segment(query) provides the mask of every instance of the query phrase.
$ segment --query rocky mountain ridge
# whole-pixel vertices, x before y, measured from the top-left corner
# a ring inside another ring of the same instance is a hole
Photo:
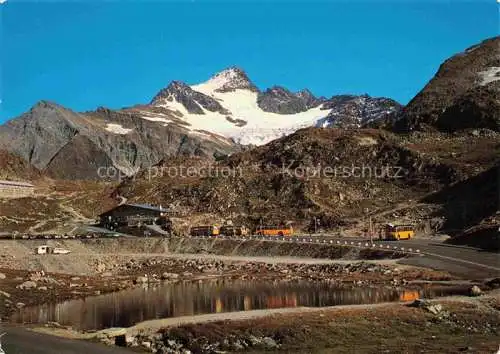
[[[262,92],[260,92],[257,98],[257,104],[263,111],[281,114],[293,114],[306,111],[311,108],[313,108],[323,103],[326,99],[317,99],[309,90],[305,89],[297,93],[293,93],[284,87],[278,86],[274,86]]]
[[[332,127],[341,128],[364,127],[368,125],[385,119],[390,116],[397,114],[402,110],[403,106],[394,100],[387,98],[373,98],[365,94],[360,96],[350,95],[345,95],[335,96],[324,103],[325,108],[330,109],[330,113],[325,118],[318,120],[316,127]]]
[[[213,112],[218,112],[223,114],[228,112],[222,107],[218,101],[213,98],[193,90],[191,87],[180,81],[172,81],[167,88],[163,89],[155,96],[151,102],[151,105],[155,105],[159,106],[163,105],[168,107],[168,102],[176,101],[183,105],[189,113],[198,114],[202,115],[204,113],[203,109]]]

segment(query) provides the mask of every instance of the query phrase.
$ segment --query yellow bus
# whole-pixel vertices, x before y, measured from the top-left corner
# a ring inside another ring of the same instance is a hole
[[[220,233],[219,227],[215,225],[207,225],[203,226],[197,226],[191,227],[190,231],[190,235],[193,236],[218,236]]]
[[[415,233],[414,227],[411,225],[398,225],[386,224],[384,228],[380,233],[380,239],[391,240],[402,240],[411,239],[414,237]]]
[[[293,228],[290,226],[260,226],[256,229],[255,233],[256,235],[265,236],[292,236],[293,234]]]
[[[249,229],[244,226],[225,225],[221,227],[219,231],[221,235],[228,236],[247,236],[249,233]]]

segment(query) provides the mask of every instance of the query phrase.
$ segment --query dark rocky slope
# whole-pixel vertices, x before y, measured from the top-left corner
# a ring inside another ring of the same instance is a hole
[[[30,165],[23,159],[9,152],[4,150],[0,150],[0,179],[9,180],[32,180],[37,179],[41,177],[41,173],[37,169]]]
[[[395,125],[396,131],[425,130],[438,129],[445,132],[468,128],[487,128],[500,131],[500,103],[499,99],[500,61],[499,51],[500,37],[496,37],[484,41],[446,60],[440,67],[436,74],[429,82],[408,104],[404,109],[400,118]]]

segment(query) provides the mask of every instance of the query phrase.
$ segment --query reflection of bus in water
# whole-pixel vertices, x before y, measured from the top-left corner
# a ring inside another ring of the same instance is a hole
[[[412,301],[417,299],[420,298],[420,295],[418,291],[416,290],[404,290],[400,295],[399,301]]]
[[[275,296],[268,296],[262,298],[263,302],[260,302],[259,299],[253,299],[252,296],[244,296],[241,303],[241,299],[228,303],[226,298],[226,302],[225,305],[223,301],[220,297],[216,297],[213,310],[217,313],[221,313],[227,311],[241,310],[243,306],[243,311],[247,311],[257,308],[267,308],[269,309],[276,308],[297,307],[298,305],[297,294],[289,294],[291,295]]]
[[[218,313],[224,312],[224,305],[222,299],[219,297],[218,296],[215,300],[215,312]],[[248,311],[252,309],[252,298],[249,296],[244,296],[243,301],[243,307],[244,311]],[[231,307],[230,304],[229,307]]]
[[[266,298],[266,307],[269,308],[276,308],[293,307],[297,307],[297,303],[298,303],[296,294],[289,294],[291,295],[277,296],[270,296]]]
[[[217,299],[216,297],[215,304],[215,309],[216,313],[220,313],[223,312],[224,308],[223,310],[223,305],[222,300],[218,297]]]
[[[252,301],[250,296],[245,296],[244,299],[244,310],[247,311],[251,310],[252,308]]]

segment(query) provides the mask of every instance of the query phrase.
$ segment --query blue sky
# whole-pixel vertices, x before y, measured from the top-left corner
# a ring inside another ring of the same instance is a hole
[[[28,2],[9,0],[1,6],[1,51],[2,69],[0,122],[21,114],[41,99],[51,100],[78,111],[91,110],[99,106],[118,108],[147,102],[163,87],[175,79],[193,83],[206,80],[214,73],[232,65],[241,66],[260,89],[276,84],[297,90],[307,87],[317,95],[330,96],[343,93],[367,93],[374,96],[387,96],[406,104],[434,74],[443,60],[486,38],[498,35],[498,10],[496,0],[452,1],[283,1],[210,1],[206,0],[149,2],[132,1],[60,2]]]

